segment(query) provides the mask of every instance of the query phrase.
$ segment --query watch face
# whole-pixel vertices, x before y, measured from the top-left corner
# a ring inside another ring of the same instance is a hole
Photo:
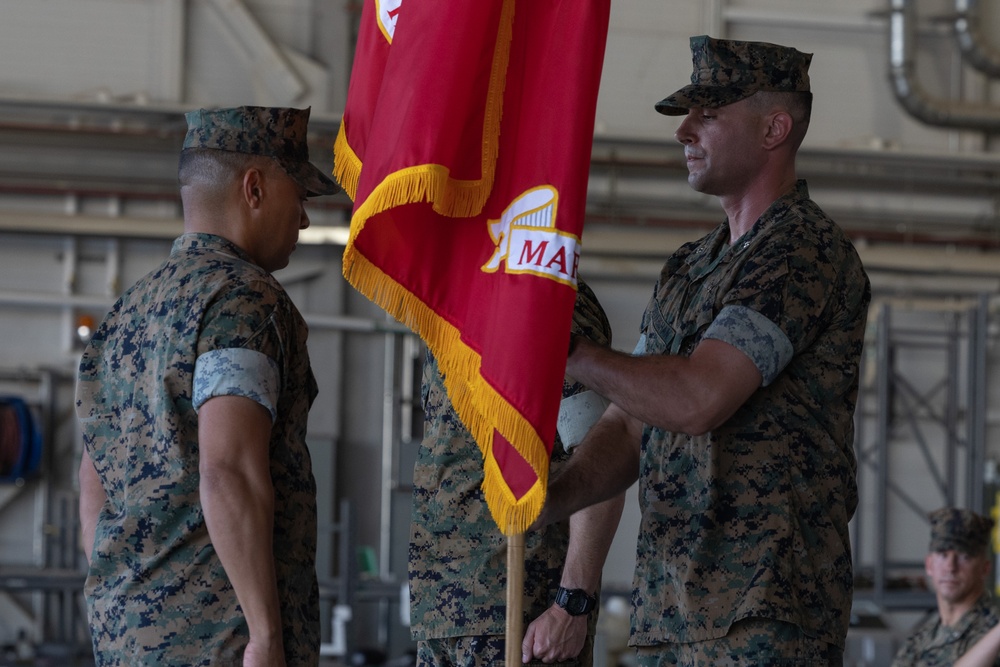
[[[572,615],[580,615],[588,611],[587,607],[588,599],[582,592],[575,592],[570,594],[569,598],[567,601],[566,610]]]
[[[587,595],[585,591],[578,589],[566,590],[568,589],[560,589],[556,602],[572,616],[577,616],[589,613],[593,605],[593,600]]]

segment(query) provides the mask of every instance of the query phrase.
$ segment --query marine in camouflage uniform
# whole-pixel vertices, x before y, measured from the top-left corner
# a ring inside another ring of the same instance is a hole
[[[934,575],[930,562],[934,554],[947,557],[946,552],[954,551],[965,555],[966,565],[955,565],[966,570],[961,577],[955,577],[950,568],[946,571],[953,582],[967,576],[975,577],[961,595],[962,599],[945,601],[938,590],[938,607],[901,646],[892,664],[893,667],[950,667],[993,627],[1000,621],[1000,608],[986,588],[990,562],[987,550],[994,521],[969,510],[953,508],[943,508],[929,514],[932,536],[928,560],[928,574]],[[942,609],[950,604],[949,614],[958,618],[947,623],[942,617]],[[1000,665],[1000,656],[992,664]]]
[[[414,490],[409,556],[410,615],[412,637],[418,641],[418,665],[502,665],[506,625],[506,538],[497,527],[489,511],[481,487],[484,477],[482,452],[451,406],[436,359],[428,353],[424,366],[422,390],[424,432],[414,471]],[[525,534],[524,625],[552,606],[569,545],[569,521],[564,521]],[[580,280],[571,330],[608,346],[612,332],[604,312],[590,288]],[[588,618],[588,640],[578,660],[565,664],[591,665],[597,609]],[[569,457],[558,437],[552,450],[550,474],[554,476]],[[580,383],[564,381],[563,398],[586,390]]]
[[[763,386],[722,426],[699,437],[646,426],[643,436],[639,494],[641,512],[633,611],[632,644],[687,643],[722,637],[736,620],[757,616],[792,623],[822,641],[844,648],[853,590],[848,523],[857,505],[852,417],[858,388],[858,369],[870,292],[859,258],[844,233],[809,199],[805,181],[799,181],[793,191],[774,203],[737,245],[729,246],[729,226],[725,223],[701,240],[683,245],[666,263],[644,316],[637,354],[688,355],[702,339],[718,339],[737,347],[753,360],[763,375]]]
[[[950,667],[978,640],[1000,621],[1000,610],[989,593],[984,592],[969,611],[965,613],[957,623],[951,626],[943,625],[939,613],[935,611],[903,644],[894,659],[891,667]],[[1000,665],[1000,658],[993,664]]]
[[[318,664],[319,637],[318,591],[315,570],[316,532],[316,488],[305,440],[308,411],[317,391],[307,352],[305,322],[278,281],[245,250],[220,235],[187,232],[174,242],[169,259],[125,292],[96,331],[81,359],[76,404],[86,446],[80,481],[95,470],[105,498],[97,516],[93,544],[85,545],[90,563],[85,590],[96,663],[100,667],[152,665],[240,665],[250,633],[233,584],[221,562],[207,526],[200,488],[199,409],[214,396],[244,396],[265,407],[271,415],[268,464],[274,499],[273,554],[286,662],[294,666]],[[303,190],[314,194],[336,192],[336,186],[301,157],[308,111],[254,108],[191,113],[185,148],[231,151],[274,157]]]
[[[856,251],[845,233],[810,199],[806,182],[795,177],[795,155],[808,124],[812,101],[807,70],[812,56],[784,46],[697,37],[690,38],[693,68],[691,83],[655,105],[664,115],[687,115],[674,135],[685,147],[692,188],[719,197],[727,214],[725,222],[702,239],[683,245],[667,260],[644,314],[634,359],[584,343],[570,355],[568,371],[607,395],[613,403],[579,448],[581,455],[633,447],[639,468],[601,466],[600,457],[577,456],[549,489],[553,518],[604,495],[638,475],[641,516],[634,583],[631,638],[640,666],[841,665],[852,600],[852,564],[848,525],[858,503],[852,423],[871,286]]]

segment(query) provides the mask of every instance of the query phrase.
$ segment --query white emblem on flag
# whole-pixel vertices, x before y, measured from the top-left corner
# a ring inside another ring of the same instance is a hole
[[[552,186],[539,186],[523,193],[506,207],[499,220],[488,220],[489,234],[496,247],[492,257],[481,269],[485,272],[495,272],[505,263],[505,273],[527,273],[549,278],[575,287],[577,283],[577,272],[580,254],[580,239],[576,236],[556,229],[556,214],[559,194]]]
[[[387,41],[391,43],[393,38],[397,19],[403,0],[375,0],[376,6],[376,14],[379,27]]]

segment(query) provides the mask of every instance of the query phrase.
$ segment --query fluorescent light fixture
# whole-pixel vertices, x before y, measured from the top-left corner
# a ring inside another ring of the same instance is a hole
[[[342,246],[346,246],[350,233],[349,227],[337,226],[311,226],[299,232],[299,243],[308,244],[325,244]]]

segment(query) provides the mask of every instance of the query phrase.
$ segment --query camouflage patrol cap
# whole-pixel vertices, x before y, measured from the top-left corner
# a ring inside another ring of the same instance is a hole
[[[956,550],[971,554],[981,553],[989,543],[991,531],[994,525],[993,519],[982,516],[970,510],[954,508],[943,508],[928,514],[931,524],[931,534],[930,551],[939,551]]]
[[[242,106],[234,108],[190,111],[185,114],[188,126],[182,149],[203,148],[270,157],[277,161],[284,171],[311,196],[335,194],[341,190],[334,181],[309,162],[307,138],[307,126],[310,109]]]
[[[690,84],[654,105],[657,111],[666,115],[685,115],[691,107],[716,108],[730,104],[750,96],[759,91],[792,92],[810,92],[808,70],[812,56],[792,48],[768,43],[725,40],[719,40],[703,35],[690,38],[693,66]]]

